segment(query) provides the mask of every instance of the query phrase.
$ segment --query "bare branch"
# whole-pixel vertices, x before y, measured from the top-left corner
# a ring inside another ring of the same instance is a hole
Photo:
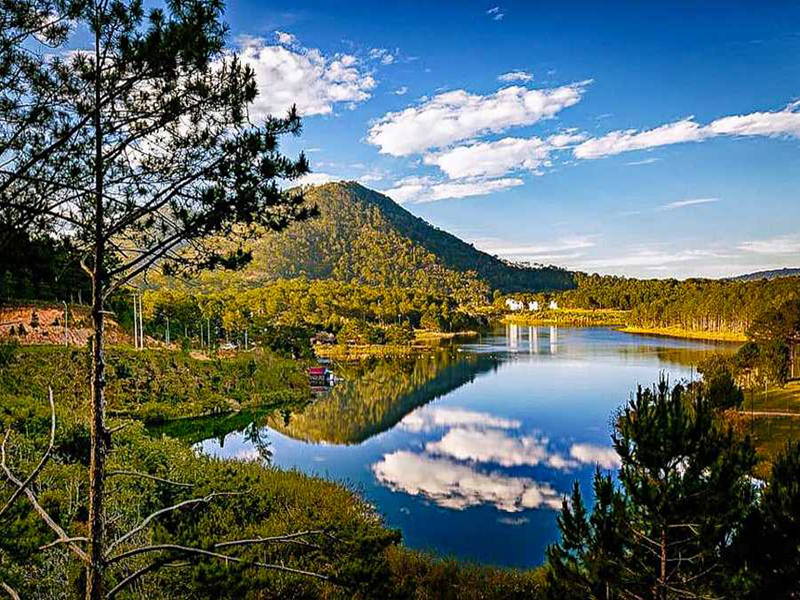
[[[212,547],[219,549],[236,546],[260,544],[265,543],[298,543],[318,548],[320,547],[301,540],[304,536],[325,534],[325,530],[309,530],[285,535],[260,538],[236,540],[225,542],[215,543]]]
[[[231,495],[239,495],[239,493],[213,492],[204,497],[189,499],[168,507],[163,508],[150,514],[136,527],[132,529],[109,545],[106,556],[110,555],[114,548],[115,548],[146,528],[151,521],[161,515],[189,506],[202,503],[208,503],[215,497]]]
[[[55,411],[52,388],[49,388],[49,400],[51,412],[51,424],[50,437],[48,447],[37,466],[26,479],[23,483],[19,485],[5,505],[0,511],[0,517],[4,514],[16,500],[23,491],[25,491],[30,484],[38,475],[48,460],[53,448],[54,444],[56,425],[56,418]],[[3,443],[3,461],[5,465],[4,449],[10,430],[6,434]]]
[[[107,563],[111,564],[138,555],[154,552],[175,552],[183,554],[195,555],[219,559],[253,566],[311,577],[327,581],[329,581],[330,577],[322,574],[271,563],[266,563],[255,561],[250,561],[238,557],[206,550],[173,544],[162,544],[136,548],[123,553],[109,559]]]
[[[58,539],[54,541],[39,547],[40,550],[48,549],[65,543],[80,542],[87,542],[89,538],[83,537],[73,537],[71,538]]]
[[[194,484],[173,481],[159,477],[146,473],[128,470],[112,470],[107,472],[107,476],[116,476],[114,475],[124,476],[139,477],[164,483],[175,486],[186,487],[194,487]]]
[[[14,600],[20,600],[20,596],[16,592],[14,589],[4,582],[0,581],[0,587]]]
[[[8,479],[23,490],[36,511],[50,528],[57,533],[59,539],[66,540],[70,539],[66,532],[61,528],[39,504],[35,494],[28,488],[24,487],[22,482],[15,477],[6,464],[6,444],[8,437],[7,433],[0,448],[0,464],[5,472]],[[88,556],[83,550],[71,542],[65,542],[74,553],[85,562],[88,562]]]

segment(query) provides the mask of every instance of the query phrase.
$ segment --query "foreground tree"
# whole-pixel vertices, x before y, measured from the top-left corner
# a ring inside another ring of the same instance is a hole
[[[728,555],[737,574],[731,581],[732,593],[749,598],[800,598],[800,442],[790,442],[775,460],[770,479],[760,498],[756,509],[752,511],[744,526],[737,534],[736,542]]]
[[[701,387],[688,392],[681,386],[670,387],[663,379],[656,387],[639,390],[617,418],[612,439],[622,464],[618,474],[620,489],[615,488],[610,478],[597,474],[595,478],[596,505],[589,516],[577,489],[571,503],[565,502],[560,520],[562,541],[548,549],[553,597],[630,598],[712,598],[727,578],[724,555],[733,534],[743,524],[754,497],[749,475],[756,457],[749,439],[741,440],[719,422]]]
[[[22,223],[43,223],[76,241],[92,285],[92,322],[90,427],[91,433],[86,598],[99,599],[104,595],[103,572],[108,559],[104,507],[105,465],[112,438],[106,424],[104,323],[108,298],[117,289],[157,265],[174,271],[240,265],[249,258],[241,249],[221,256],[209,239],[214,235],[246,237],[264,229],[278,230],[311,214],[300,193],[283,193],[276,181],[294,179],[309,171],[303,154],[295,161],[278,153],[279,136],[300,133],[300,120],[293,108],[285,118],[268,118],[259,127],[251,124],[246,110],[257,94],[253,73],[225,50],[226,29],[222,22],[222,4],[217,0],[171,0],[166,7],[145,13],[141,0],[66,0],[30,5],[30,12],[42,22],[68,18],[90,31],[90,49],[36,63],[43,75],[27,90],[54,98],[58,113],[44,113],[26,123],[30,143],[6,145],[0,191],[0,211],[26,216]],[[1,106],[4,122],[16,114],[6,105]],[[1,22],[16,4],[2,4]],[[20,36],[9,43],[30,44],[30,36]]]
[[[779,384],[785,383],[787,379],[796,377],[796,359],[797,347],[800,343],[800,299],[793,299],[785,302],[778,307],[766,311],[757,317],[748,330],[748,337],[762,347],[768,356],[763,367],[769,371],[769,375]]]

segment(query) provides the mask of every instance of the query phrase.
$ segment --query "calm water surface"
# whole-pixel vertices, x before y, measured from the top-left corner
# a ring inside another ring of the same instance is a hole
[[[235,420],[215,425],[212,437],[196,443],[201,451],[217,456],[271,460],[280,467],[297,469],[354,485],[384,515],[389,526],[401,528],[406,545],[487,563],[527,567],[542,563],[546,546],[557,539],[556,517],[562,498],[578,479],[587,498],[591,498],[590,482],[596,465],[614,470],[618,460],[609,439],[611,416],[638,384],[651,385],[664,372],[674,381],[692,378],[695,364],[711,351],[731,351],[730,346],[627,334],[605,328],[535,328],[507,326],[488,336],[441,353],[400,364],[382,364],[366,370],[344,371],[347,380],[298,414],[265,416],[250,424]]]

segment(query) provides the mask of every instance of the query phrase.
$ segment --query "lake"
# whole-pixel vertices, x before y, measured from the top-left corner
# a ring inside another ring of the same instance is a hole
[[[239,415],[216,421],[195,447],[211,455],[259,460],[344,482],[356,489],[384,515],[388,525],[401,529],[406,546],[485,563],[523,567],[542,564],[546,547],[558,537],[556,518],[563,497],[578,479],[585,497],[591,502],[591,481],[595,468],[615,469],[619,460],[610,444],[610,420],[638,385],[652,385],[662,373],[673,381],[696,377],[694,365],[711,352],[730,351],[737,346],[627,334],[608,328],[573,328],[502,326],[491,334],[412,360],[343,369],[344,381],[300,412],[251,417]]]

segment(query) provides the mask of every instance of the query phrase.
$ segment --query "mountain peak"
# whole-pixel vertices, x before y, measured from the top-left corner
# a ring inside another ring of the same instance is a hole
[[[574,288],[572,273],[555,267],[531,268],[508,263],[486,253],[414,215],[387,196],[353,181],[337,181],[304,187],[307,202],[317,206],[320,215],[305,222],[295,224],[282,233],[266,233],[252,245],[253,263],[245,270],[245,279],[251,285],[279,278],[306,277],[310,279],[331,279],[380,286],[415,287],[434,291],[456,293],[460,290],[483,287],[505,291],[527,290],[534,291]]]

